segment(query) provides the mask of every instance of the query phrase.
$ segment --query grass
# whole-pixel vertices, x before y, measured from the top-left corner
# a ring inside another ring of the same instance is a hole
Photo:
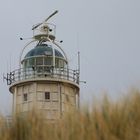
[[[54,124],[47,123],[40,119],[40,117],[34,113],[31,114],[25,118],[21,118],[17,117],[13,120],[11,127],[5,126],[3,122],[4,118],[2,116],[0,119],[0,140],[139,140],[140,138],[140,91],[136,90],[132,90],[127,96],[120,100],[116,102],[112,102],[106,97],[98,104],[93,106],[92,110],[85,109],[85,108],[80,111],[76,113],[71,113],[67,114],[64,118],[58,121]]]

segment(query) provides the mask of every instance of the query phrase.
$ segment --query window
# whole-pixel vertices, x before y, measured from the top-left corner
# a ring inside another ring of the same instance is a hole
[[[50,100],[50,92],[45,92],[45,100]]]
[[[26,101],[28,100],[28,97],[26,92],[24,95],[23,93],[23,100]]]
[[[59,59],[57,58],[55,58],[55,64],[56,68],[59,68]]]
[[[66,101],[69,102],[69,97],[66,93]]]
[[[28,63],[26,59],[24,62],[24,68],[27,68],[28,67]]]
[[[35,62],[34,58],[30,58],[29,61],[29,65],[31,66],[35,65]]]
[[[59,62],[59,67],[62,68],[64,67],[64,61],[60,59]]]
[[[46,57],[44,63],[44,65],[52,65],[52,57]]]
[[[39,57],[36,59],[36,65],[43,65],[43,58]]]

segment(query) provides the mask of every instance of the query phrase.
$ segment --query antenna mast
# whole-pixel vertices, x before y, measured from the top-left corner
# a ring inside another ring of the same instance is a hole
[[[78,51],[78,70],[80,76],[80,51]]]

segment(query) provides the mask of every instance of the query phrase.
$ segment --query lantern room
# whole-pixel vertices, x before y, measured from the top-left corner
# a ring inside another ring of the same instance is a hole
[[[52,45],[47,45],[49,44],[41,43],[43,44],[39,44],[27,53],[22,61],[21,60],[22,68],[25,69],[31,68],[34,69],[50,69],[48,68],[52,69],[54,68],[57,69],[62,69],[67,68],[67,61],[62,52],[57,49],[53,48]]]

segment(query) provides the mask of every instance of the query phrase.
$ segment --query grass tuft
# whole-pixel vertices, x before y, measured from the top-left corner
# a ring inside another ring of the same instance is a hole
[[[132,90],[129,94],[119,101],[117,102],[111,102],[106,95],[99,105],[95,104],[91,110],[85,108],[79,112],[67,114],[63,119],[59,120],[55,124],[46,122],[47,121],[42,120],[40,116],[34,113],[30,114],[26,117],[22,118],[17,116],[13,119],[11,126],[5,125],[5,118],[1,116],[0,119],[0,140],[136,140],[140,139],[140,92],[137,90]]]

